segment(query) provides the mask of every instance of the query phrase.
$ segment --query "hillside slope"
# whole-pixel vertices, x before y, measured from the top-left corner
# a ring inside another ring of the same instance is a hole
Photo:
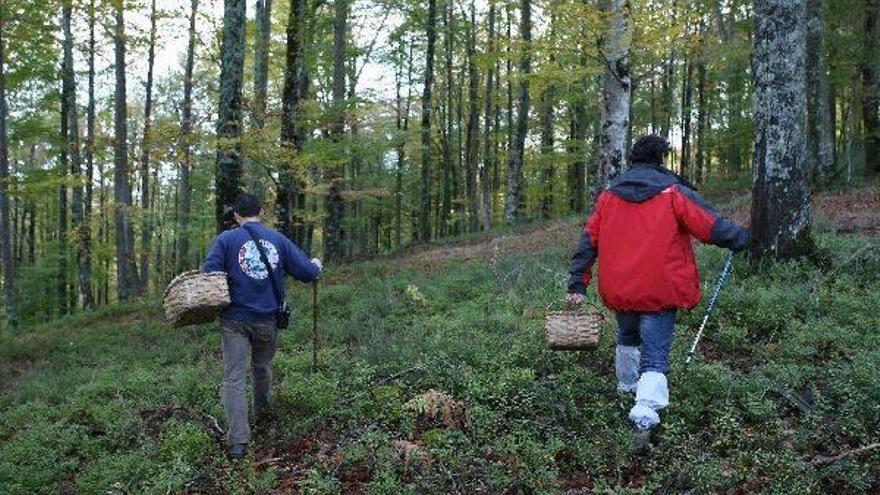
[[[625,493],[865,493],[880,490],[880,449],[859,450],[880,440],[880,389],[875,372],[880,366],[880,254],[877,247],[878,189],[817,198],[817,240],[828,261],[821,270],[807,263],[787,263],[754,273],[740,260],[702,345],[703,359],[684,374],[681,360],[701,316],[700,310],[680,314],[671,376],[672,404],[666,413],[652,458],[630,459],[626,415],[630,400],[614,393],[612,325],[596,351],[560,354],[544,348],[541,316],[563,295],[569,250],[576,236],[577,221],[555,222],[484,240],[476,239],[333,269],[321,286],[321,367],[314,373],[311,368],[309,290],[299,286],[290,294],[298,309],[294,327],[283,334],[276,362],[276,415],[257,426],[253,459],[231,464],[223,455],[219,339],[215,325],[176,330],[165,327],[155,303],[115,308],[17,332],[0,346],[0,494],[105,493]],[[720,269],[724,252],[700,247],[699,258],[707,289]],[[730,201],[730,211],[742,215],[744,200]]]

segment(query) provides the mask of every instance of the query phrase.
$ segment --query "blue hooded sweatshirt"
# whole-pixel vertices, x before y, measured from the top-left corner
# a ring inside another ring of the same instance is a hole
[[[211,247],[202,269],[204,273],[219,271],[227,272],[231,303],[221,314],[221,319],[236,321],[263,321],[273,319],[278,307],[268,275],[268,272],[250,235],[242,226],[220,233]],[[320,273],[319,268],[308,259],[299,247],[282,234],[265,226],[259,222],[248,222],[247,225],[261,242],[267,257],[273,269],[273,273],[283,297],[285,293],[284,272],[303,282],[310,282],[316,280]]]

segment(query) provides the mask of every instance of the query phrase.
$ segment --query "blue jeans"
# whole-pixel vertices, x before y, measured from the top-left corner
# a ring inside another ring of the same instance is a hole
[[[641,354],[640,361],[640,373],[651,371],[665,373],[669,370],[669,362],[668,358],[673,339],[676,312],[675,308],[667,311],[652,313],[624,312],[617,312],[616,316],[619,328],[617,340],[618,345],[640,347]]]

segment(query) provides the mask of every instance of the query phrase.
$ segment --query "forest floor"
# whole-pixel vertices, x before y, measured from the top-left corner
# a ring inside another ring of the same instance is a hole
[[[758,271],[739,261],[701,346],[702,358],[685,373],[680,366],[703,309],[680,313],[670,375],[671,399],[650,458],[632,458],[626,414],[632,400],[614,392],[612,324],[595,351],[551,352],[543,345],[542,314],[564,295],[568,259],[581,219],[554,221],[487,238],[473,238],[331,268],[321,285],[320,369],[311,370],[309,288],[291,287],[298,318],[281,336],[277,358],[274,415],[256,424],[252,457],[242,462],[229,462],[223,453],[223,414],[218,397],[221,363],[216,325],[169,330],[156,301],[105,309],[18,331],[0,344],[0,494],[254,493],[291,494],[590,493],[867,493],[880,491],[880,386],[876,374],[880,361],[880,188],[820,195],[815,201],[815,238],[825,260],[820,269],[806,262],[781,263]],[[701,246],[698,255],[706,292],[723,264],[723,251]],[[732,194],[721,209],[745,221],[748,198]]]

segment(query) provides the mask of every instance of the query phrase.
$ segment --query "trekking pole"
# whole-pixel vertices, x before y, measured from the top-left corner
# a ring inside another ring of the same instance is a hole
[[[709,302],[707,309],[694,341],[687,355],[684,368],[686,371],[694,355],[699,342],[701,338],[709,318],[715,307],[718,296],[723,286],[731,273],[732,265],[735,253],[731,252],[728,256]]]
[[[313,372],[317,371],[318,365],[318,354],[319,340],[317,328],[318,312],[318,282],[316,279],[312,284],[312,305],[313,321],[312,330],[313,364]]]

